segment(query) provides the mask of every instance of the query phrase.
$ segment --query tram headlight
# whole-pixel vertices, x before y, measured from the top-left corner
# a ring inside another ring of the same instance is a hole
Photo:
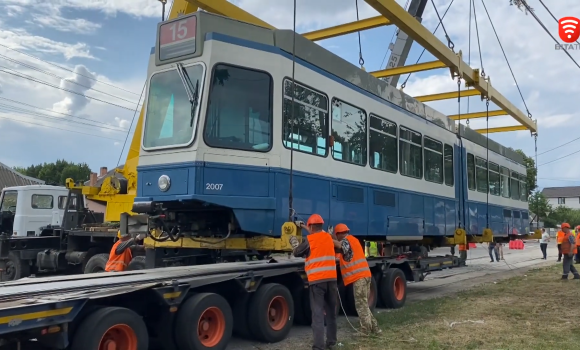
[[[165,192],[168,190],[169,190],[171,184],[170,177],[166,175],[161,175],[158,180],[158,186],[161,191]]]

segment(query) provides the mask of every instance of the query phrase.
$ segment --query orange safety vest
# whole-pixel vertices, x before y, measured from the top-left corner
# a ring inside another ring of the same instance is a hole
[[[557,236],[557,244],[561,244],[565,235],[566,234],[562,231],[558,231]]]
[[[310,253],[305,262],[305,271],[310,284],[317,282],[330,281],[337,281],[336,259],[332,237],[326,232],[322,231],[307,235],[310,248]]]
[[[459,252],[460,251],[467,251],[466,245],[458,245]]]
[[[118,240],[113,246],[110,252],[109,259],[105,267],[105,271],[110,272],[120,272],[125,271],[128,265],[132,259],[132,253],[130,249],[126,249],[122,254],[118,255],[115,252],[118,247],[122,241]]]
[[[362,278],[368,278],[372,277],[364,251],[358,239],[348,234],[345,238],[349,241],[353,253],[353,257],[351,262],[344,261],[342,254],[340,254],[340,267],[343,283],[346,286]]]
[[[569,237],[574,235],[571,234],[573,233],[569,233],[564,235],[563,239],[561,244],[562,254],[569,254],[572,247],[569,241]],[[577,248],[575,244],[573,248],[573,253],[576,254],[577,252]]]

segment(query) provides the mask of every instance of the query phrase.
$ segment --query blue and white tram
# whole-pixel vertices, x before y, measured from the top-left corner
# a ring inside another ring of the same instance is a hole
[[[480,235],[488,224],[496,235],[527,231],[528,217],[525,189],[525,170],[521,156],[490,141],[489,155],[481,141],[485,137],[466,129],[460,139],[452,122],[404,94],[398,104],[389,101],[397,91],[310,41],[297,36],[295,60],[291,55],[292,32],[265,29],[207,13],[199,12],[160,24],[157,44],[150,63],[135,211],[163,210],[166,224],[194,236],[217,236],[232,232],[248,236],[259,235],[278,236],[281,225],[288,220],[291,176],[294,214],[302,219],[318,212],[329,224],[346,223],[360,238],[395,241],[415,241],[427,237],[452,236],[457,227],[464,227],[471,235]],[[295,82],[293,90],[293,61]]]

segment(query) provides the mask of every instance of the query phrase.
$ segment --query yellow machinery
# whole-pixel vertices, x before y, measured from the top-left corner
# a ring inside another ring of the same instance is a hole
[[[473,89],[422,96],[415,96],[416,101],[424,102],[461,97],[480,96],[496,104],[501,110],[489,111],[488,116],[510,115],[522,125],[476,130],[483,133],[502,132],[520,130],[529,130],[533,133],[537,133],[537,124],[492,87],[489,78],[481,77],[478,69],[473,69],[463,61],[461,52],[456,53],[445,45],[393,0],[364,0],[382,15],[304,34],[305,38],[315,41],[321,40],[392,24],[397,26],[436,57],[436,61],[385,69],[371,73],[374,77],[381,78],[408,73],[445,68],[449,68],[452,78],[464,79],[465,85]],[[137,168],[140,152],[145,103],[140,112],[124,166],[114,170],[126,179],[126,184],[114,176],[104,179],[101,187],[77,186],[72,179],[67,179],[66,187],[80,189],[87,198],[106,203],[105,222],[119,222],[122,213],[131,213],[137,187]],[[175,0],[167,19],[173,19],[181,15],[192,13],[199,9],[263,27],[274,28],[274,27],[225,0]],[[267,243],[261,240],[254,245],[246,239],[240,239],[245,242],[235,242],[239,239],[233,238],[219,242],[190,242],[191,247],[204,247],[216,249],[258,249],[287,250],[286,244],[279,239],[267,238]],[[454,237],[448,239],[448,244],[463,244],[467,242],[489,242],[493,237],[490,230],[477,237],[468,237],[463,229],[457,229]],[[448,116],[452,119],[462,118],[466,119],[483,117],[485,112],[477,112],[461,116]],[[183,242],[168,242],[163,243],[163,247],[182,246]],[[282,239],[285,231],[293,231],[284,225]],[[150,241],[151,246],[157,246],[161,243]],[[531,239],[535,239],[541,232],[536,232]]]

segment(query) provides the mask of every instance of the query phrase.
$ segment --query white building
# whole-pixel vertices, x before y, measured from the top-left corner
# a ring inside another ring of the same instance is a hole
[[[580,209],[580,186],[571,186],[569,187],[550,187],[542,189],[542,194],[546,197],[550,205],[552,205],[554,208],[560,206],[564,206],[571,209]]]

